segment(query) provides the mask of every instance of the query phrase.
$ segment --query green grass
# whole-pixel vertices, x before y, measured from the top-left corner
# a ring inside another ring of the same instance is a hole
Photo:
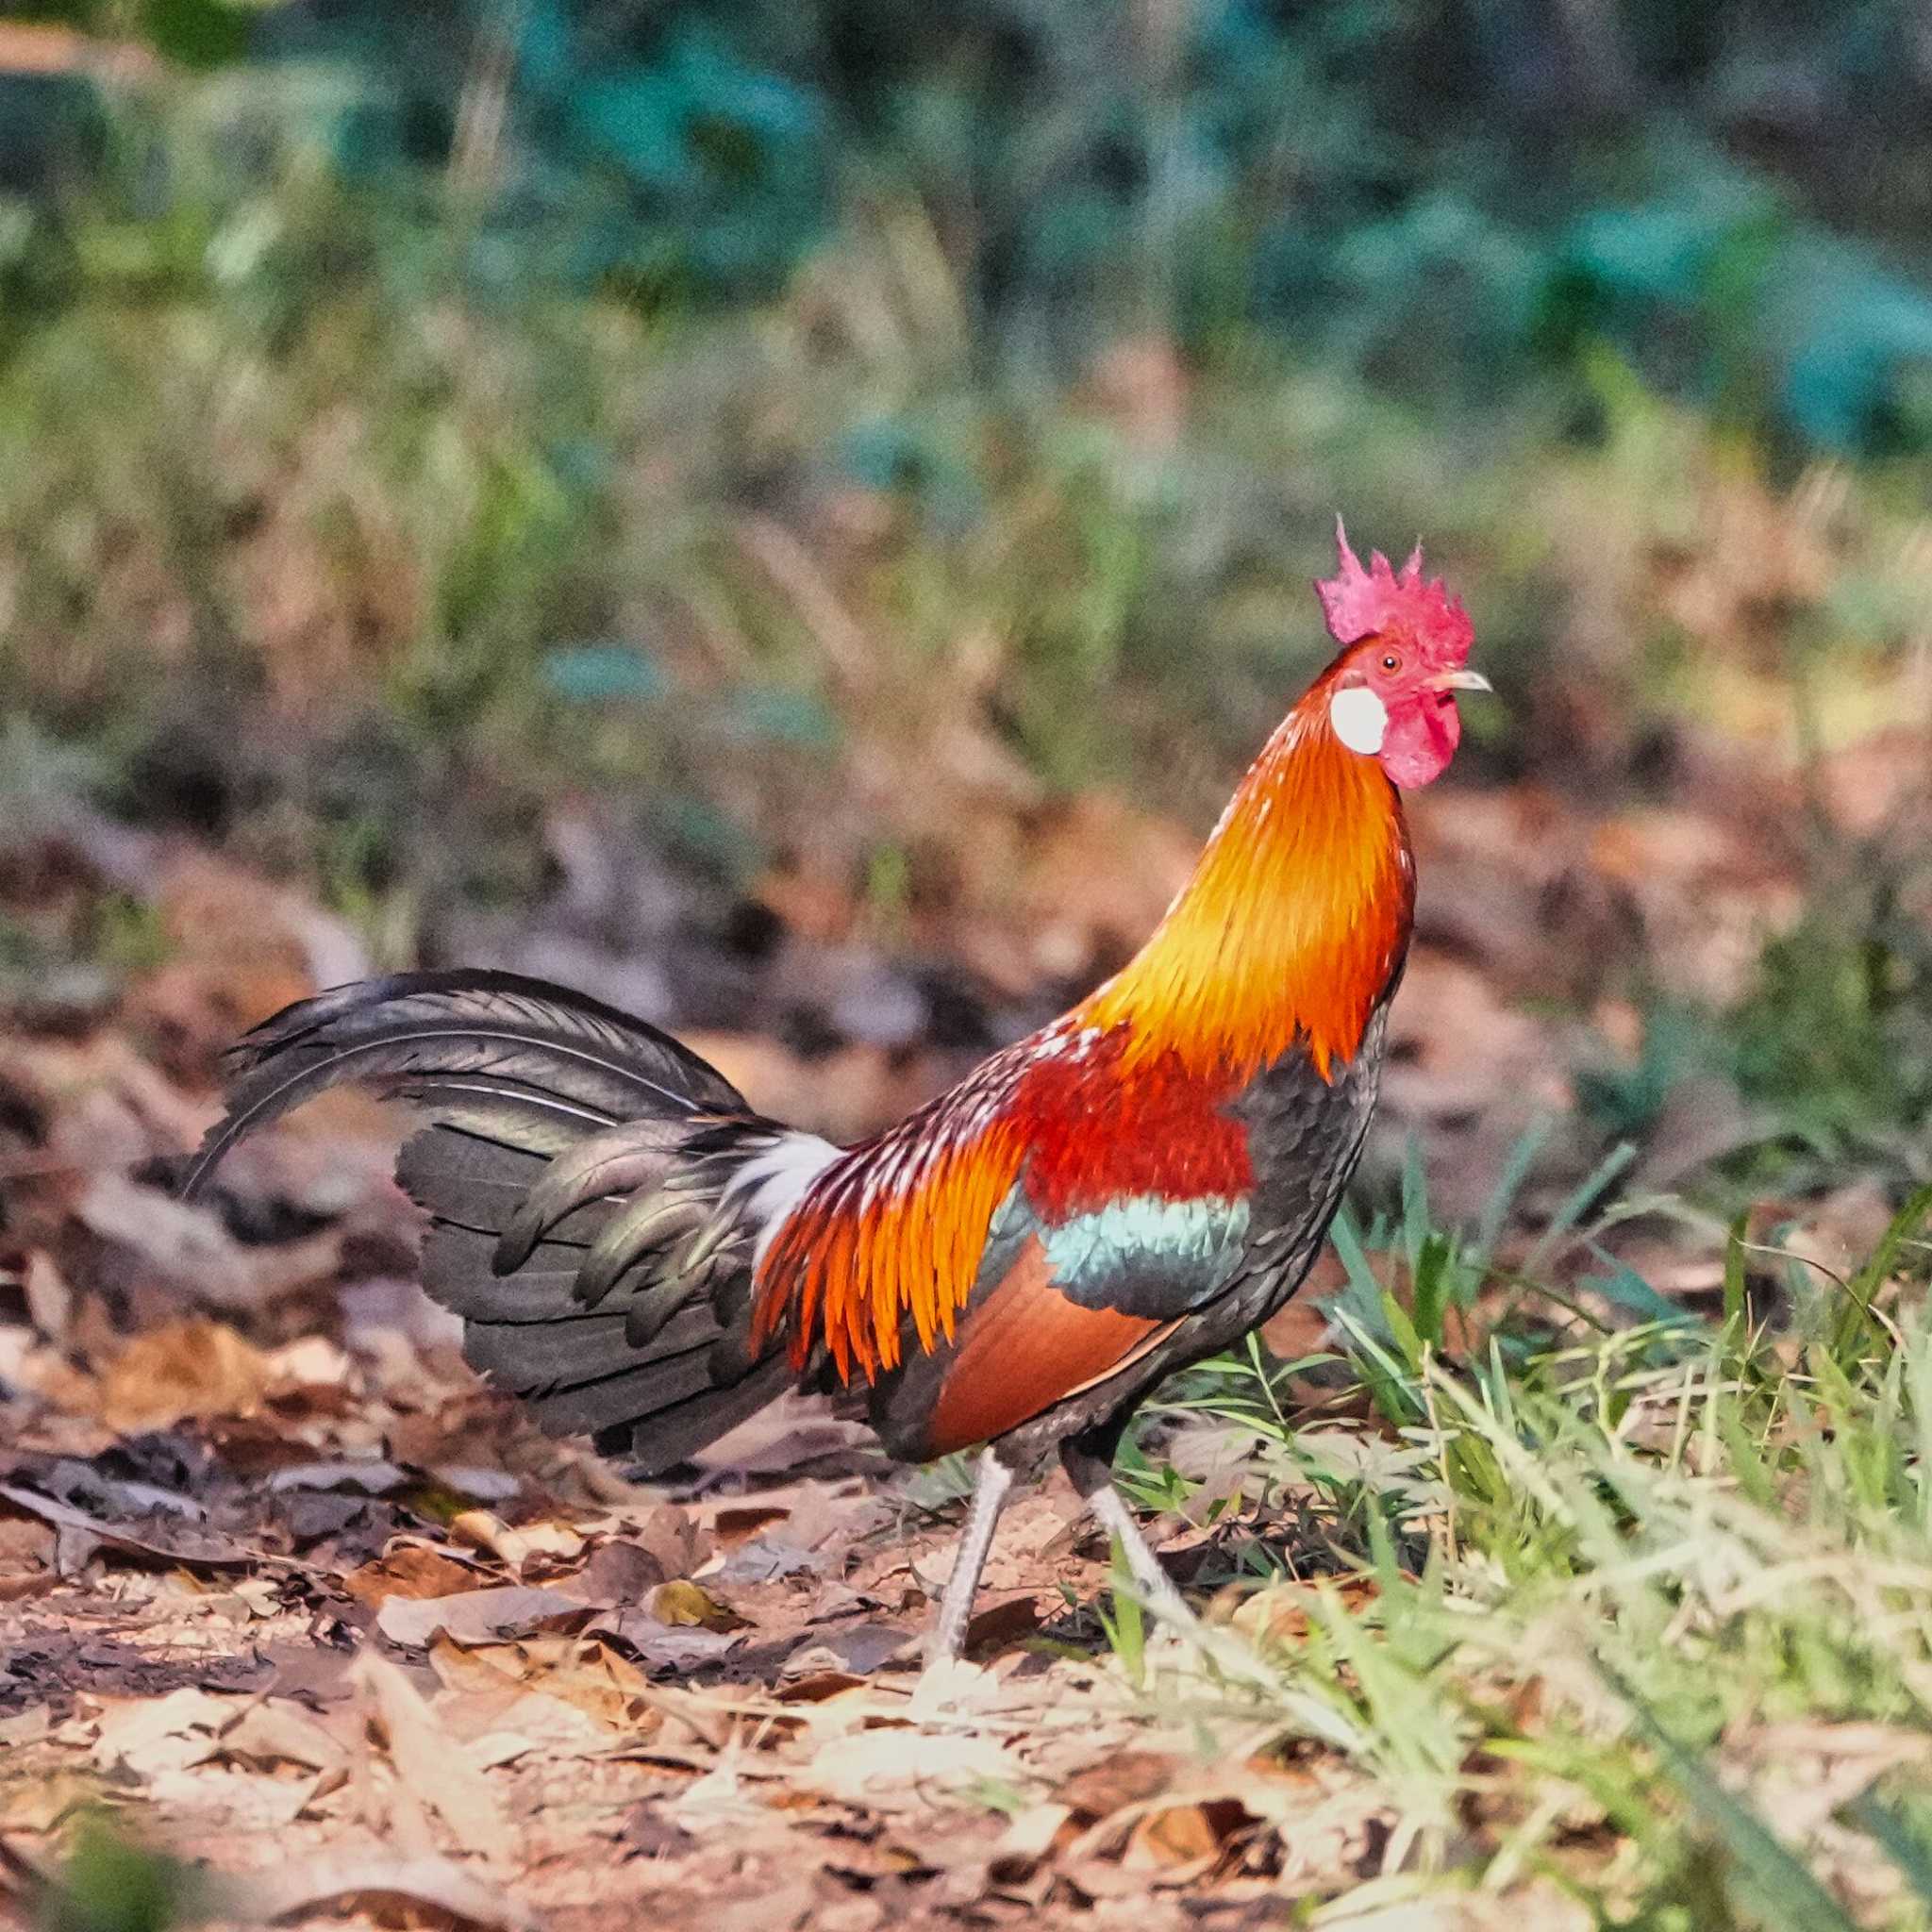
[[[1357,1281],[1334,1310],[1344,1343],[1340,1357],[1277,1367],[1257,1351],[1211,1364],[1181,1384],[1169,1423],[1239,1428],[1254,1446],[1242,1485],[1257,1510],[1228,1517],[1215,1548],[1221,1615],[1247,1603],[1205,1648],[1150,1646],[1116,1614],[1129,1673],[1152,1708],[1221,1738],[1259,1723],[1283,1754],[1318,1745],[1389,1809],[1378,1884],[1566,1898],[1586,1924],[1647,1931],[1932,1925],[1932,1327],[1923,1291],[1932,1247],[1932,1191],[1909,1200],[1870,1262],[1844,1285],[1788,1264],[1779,1328],[1753,1321],[1744,1279],[1753,1254],[1730,1242],[1724,1313],[1610,1327],[1616,1306],[1595,1297],[1598,1328],[1553,1306],[1540,1344],[1522,1323],[1457,1359],[1441,1320],[1474,1253],[1412,1203],[1414,1242],[1391,1249],[1386,1304],[1367,1312]],[[1381,1426],[1307,1424],[1308,1374],[1324,1371],[1368,1391]],[[1307,1635],[1257,1639],[1277,1604],[1303,1610]],[[1189,1486],[1141,1458],[1172,1496]],[[1345,1233],[1352,1270],[1372,1264]]]

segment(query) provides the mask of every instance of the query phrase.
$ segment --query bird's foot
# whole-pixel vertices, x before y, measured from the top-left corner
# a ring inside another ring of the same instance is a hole
[[[1095,1521],[1116,1541],[1143,1605],[1161,1622],[1187,1631],[1199,1631],[1199,1621],[1146,1541],[1127,1506],[1109,1483],[1091,1491],[1088,1501]]]
[[[927,1661],[913,1688],[908,1712],[915,1722],[924,1723],[944,1715],[961,1713],[981,1705],[996,1681],[989,1670],[957,1656],[934,1655]]]
[[[1130,1578],[1143,1607],[1150,1611],[1158,1622],[1185,1634],[1196,1634],[1203,1628],[1200,1619],[1158,1561],[1149,1570],[1135,1562],[1133,1552],[1124,1550]]]

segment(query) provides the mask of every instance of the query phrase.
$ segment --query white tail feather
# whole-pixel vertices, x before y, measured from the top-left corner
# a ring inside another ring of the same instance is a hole
[[[839,1158],[842,1150],[819,1136],[802,1131],[788,1131],[740,1167],[725,1190],[726,1202],[758,1225],[754,1250],[754,1268],[760,1266],[778,1227],[821,1174]]]

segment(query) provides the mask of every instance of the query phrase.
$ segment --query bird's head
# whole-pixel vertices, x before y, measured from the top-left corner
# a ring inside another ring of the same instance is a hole
[[[1334,734],[1349,750],[1377,758],[1391,782],[1407,789],[1428,784],[1447,768],[1460,739],[1457,692],[1490,691],[1488,679],[1465,667],[1474,634],[1467,613],[1439,579],[1423,579],[1420,545],[1398,574],[1378,551],[1365,569],[1353,551],[1338,517],[1339,574],[1315,585],[1329,630],[1342,649],[1318,688],[1324,695]]]

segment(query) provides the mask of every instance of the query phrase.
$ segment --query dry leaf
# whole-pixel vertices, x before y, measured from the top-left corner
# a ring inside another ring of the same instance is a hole
[[[635,1606],[647,1600],[652,1591],[668,1579],[659,1558],[640,1544],[619,1541],[599,1544],[580,1572],[570,1579],[558,1579],[558,1586],[586,1604],[604,1608]]]
[[[415,1600],[441,1598],[484,1586],[485,1574],[420,1542],[397,1541],[380,1557],[364,1564],[342,1578],[342,1587],[357,1600],[378,1607],[393,1596]]]
[[[1291,1582],[1273,1584],[1245,1595],[1236,1606],[1226,1621],[1257,1646],[1268,1643],[1286,1646],[1305,1641],[1310,1626],[1310,1607],[1317,1595],[1308,1586]]]
[[[483,1932],[534,1932],[536,1916],[517,1901],[483,1884],[462,1868],[436,1855],[401,1858],[379,1857],[324,1857],[252,1888],[247,1901],[255,1916],[266,1923],[309,1916],[319,1907],[352,1906],[367,1909],[384,1902],[402,1901],[431,1908],[461,1925],[483,1928]]]
[[[99,1783],[75,1773],[61,1772],[49,1776],[37,1777],[0,1795],[0,1827],[9,1832],[43,1834],[52,1832],[73,1814],[99,1806],[103,1796]]]
[[[708,1559],[714,1544],[710,1533],[697,1523],[690,1511],[677,1505],[665,1503],[651,1510],[633,1534],[635,1542],[658,1563],[667,1580],[689,1576]]]
[[[158,1699],[108,1700],[93,1749],[94,1761],[105,1771],[122,1770],[146,1780],[163,1772],[182,1771],[206,1760],[212,1753],[214,1739],[241,1709],[238,1701],[193,1689],[180,1689]]]
[[[170,1427],[184,1420],[252,1415],[260,1406],[271,1375],[267,1359],[230,1327],[203,1319],[170,1323],[133,1339],[100,1377],[99,1397],[102,1419],[124,1435]]]
[[[968,1653],[1002,1649],[1036,1633],[1041,1626],[1038,1594],[1032,1590],[996,1599],[976,1610],[968,1623],[965,1643]]]
[[[1074,1815],[1071,1807],[1060,1802],[1042,1802],[1028,1807],[1013,1815],[991,1857],[997,1876],[1015,1876],[1047,1855],[1068,1834]]]
[[[458,1541],[493,1553],[518,1575],[534,1557],[541,1557],[556,1562],[569,1562],[580,1556],[585,1546],[584,1538],[568,1525],[557,1523],[538,1523],[511,1528],[488,1510],[476,1509],[460,1512],[450,1524],[451,1534]]]
[[[982,1733],[898,1726],[858,1730],[826,1740],[798,1777],[802,1788],[885,1812],[930,1804],[934,1796],[956,1792],[976,1783],[1013,1779],[1016,1767],[1001,1740]]]
[[[384,1637],[404,1647],[423,1649],[441,1634],[460,1644],[484,1644],[584,1617],[589,1607],[556,1591],[522,1585],[470,1590],[441,1597],[415,1599],[394,1594],[382,1603],[376,1625]]]
[[[279,1399],[320,1390],[342,1388],[351,1381],[353,1364],[341,1347],[324,1335],[305,1335],[270,1352],[267,1358],[272,1396]]]
[[[809,1637],[788,1656],[779,1674],[784,1680],[829,1671],[862,1677],[873,1674],[892,1660],[912,1660],[922,1641],[920,1632],[876,1622],[869,1622]]]
[[[1238,1801],[1224,1799],[1170,1806],[1142,1815],[1133,1825],[1122,1861],[1127,1869],[1200,1867],[1216,1859],[1236,1832],[1253,1821]]]
[[[36,1331],[52,1343],[64,1343],[75,1306],[73,1291],[51,1257],[37,1249],[28,1255],[22,1285],[29,1317]]]
[[[0,1747],[13,1747],[37,1742],[47,1735],[52,1726],[51,1709],[47,1705],[36,1705],[0,1719]]]
[[[280,1700],[265,1700],[250,1705],[214,1735],[205,1757],[266,1768],[288,1763],[331,1774],[342,1773],[350,1757],[346,1746],[291,1703]]]
[[[384,1496],[408,1486],[409,1478],[406,1472],[393,1463],[377,1458],[337,1458],[328,1460],[296,1463],[276,1469],[268,1478],[269,1491],[278,1493],[304,1491],[325,1492],[342,1491],[367,1496]]]
[[[469,1853],[500,1857],[511,1843],[508,1821],[494,1787],[458,1749],[425,1699],[397,1667],[365,1649],[355,1669],[385,1739],[391,1759],[408,1792],[440,1816],[460,1848]]]
[[[189,1567],[224,1569],[254,1566],[262,1560],[260,1554],[242,1547],[234,1540],[195,1524],[169,1525],[165,1532],[158,1525],[147,1535],[136,1536],[72,1506],[12,1485],[0,1484],[0,1497],[88,1542],[89,1548],[100,1544]]]
[[[455,1691],[500,1693],[525,1684],[571,1705],[606,1724],[633,1730],[656,1728],[658,1714],[640,1707],[649,1681],[630,1660],[602,1642],[551,1636],[516,1643],[468,1649],[441,1639],[430,1649],[429,1661],[441,1681]]]
[[[683,1674],[717,1660],[745,1641],[739,1630],[719,1631],[693,1624],[681,1627],[671,1626],[647,1611],[613,1610],[600,1614],[585,1627],[584,1636],[609,1638],[636,1655],[649,1672]]]

